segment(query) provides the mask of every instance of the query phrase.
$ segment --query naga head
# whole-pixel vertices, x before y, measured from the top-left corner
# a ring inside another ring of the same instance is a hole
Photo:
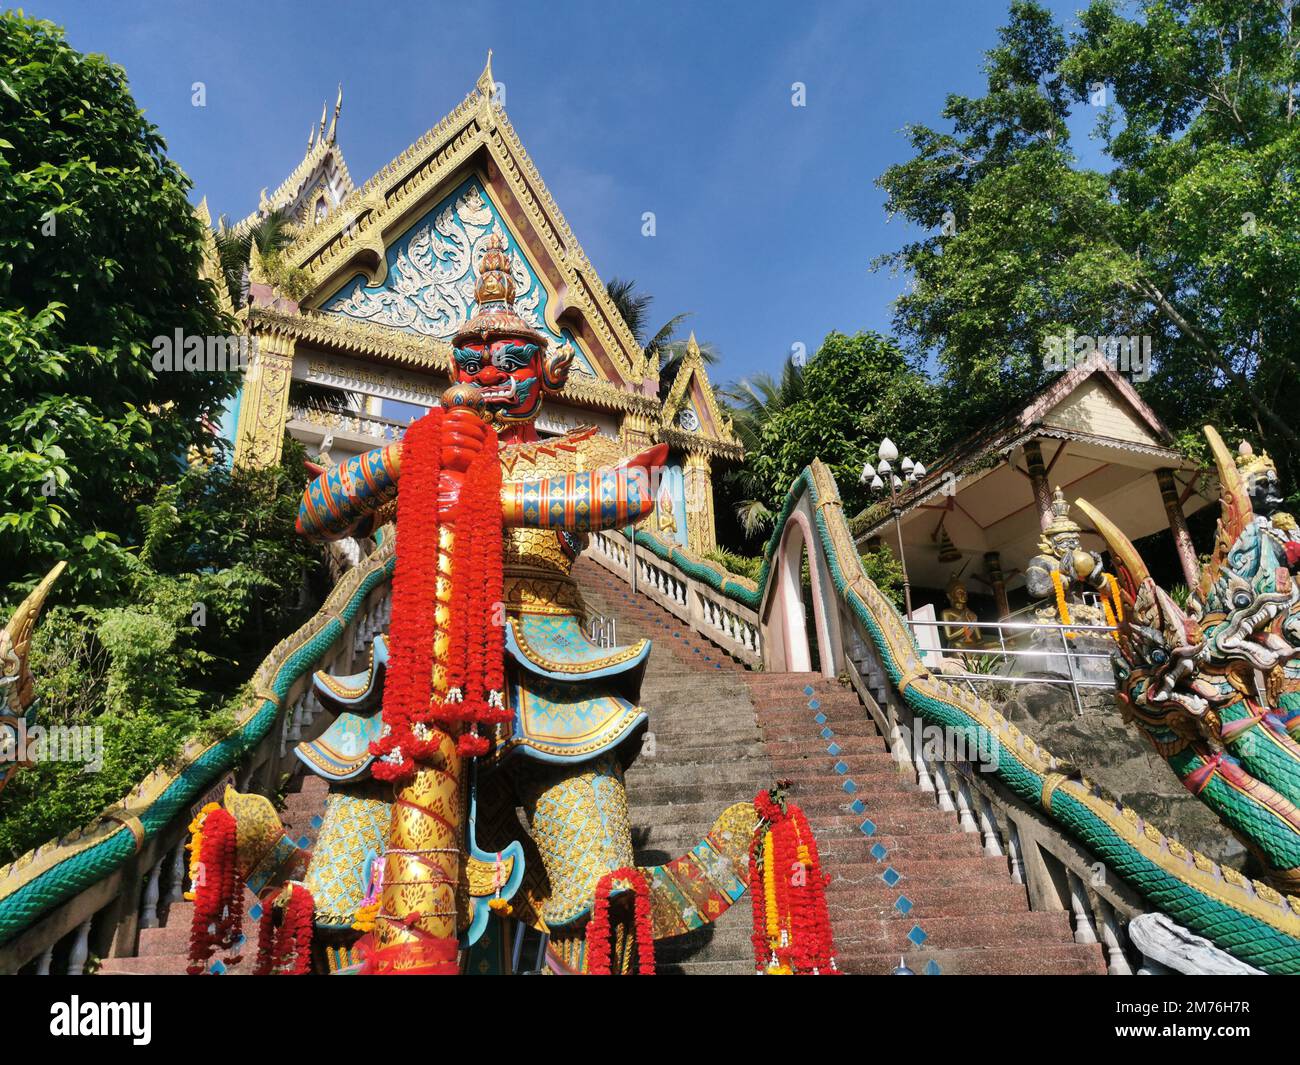
[[[487,414],[496,422],[527,422],[537,418],[545,393],[559,393],[566,383],[574,352],[567,344],[548,354],[548,340],[521,317],[514,305],[516,288],[512,273],[512,258],[500,233],[489,234],[479,265],[475,293],[477,306],[473,317],[453,338],[453,383],[472,385],[480,390]]]
[[[1172,597],[1155,583],[1142,559],[1127,537],[1104,515],[1082,499],[1076,504],[1088,515],[1109,546],[1118,574],[1124,610],[1117,626],[1114,661],[1119,697],[1127,716],[1144,729],[1158,746],[1167,745],[1172,738],[1196,735],[1217,741],[1219,723],[1213,709],[1219,693],[1199,675],[1207,647],[1198,622],[1185,612]]]
[[[1290,574],[1284,549],[1270,531],[1272,518],[1281,502],[1275,468],[1266,455],[1258,456],[1244,443],[1234,458],[1216,431],[1208,425],[1205,430],[1216,464],[1220,485],[1221,514],[1217,528],[1215,549],[1200,579],[1201,617],[1212,660],[1226,667],[1240,666],[1239,672],[1268,671],[1297,653],[1282,633],[1291,627],[1286,623],[1300,602],[1300,592]]]

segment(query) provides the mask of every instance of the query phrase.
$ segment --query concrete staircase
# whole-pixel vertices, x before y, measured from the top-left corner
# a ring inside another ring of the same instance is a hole
[[[583,557],[573,571],[591,609],[617,621],[617,640],[624,644],[644,634],[655,641],[642,692],[653,737],[628,775],[628,792],[639,862],[647,865],[678,854],[704,834],[719,811],[782,778],[791,781],[790,796],[804,809],[817,835],[824,869],[831,877],[828,899],[841,968],[851,973],[888,974],[904,957],[912,971],[957,974],[1105,974],[1101,947],[1075,943],[1068,913],[1030,911],[1026,889],[1012,881],[1006,858],[984,857],[979,835],[961,831],[955,816],[939,811],[934,799],[901,777],[873,720],[852,689],[817,675],[752,673],[593,561]],[[744,899],[702,934],[659,945],[662,972],[752,973],[750,901]]]
[[[851,689],[817,675],[753,673],[585,556],[573,571],[592,611],[616,619],[620,645],[644,636],[654,641],[641,693],[651,724],[639,758],[627,775],[630,810],[638,864],[658,864],[677,857],[703,838],[725,806],[751,798],[779,778],[789,780],[791,797],[805,810],[816,834],[829,884],[828,899],[841,968],[850,973],[886,974],[904,957],[912,971],[957,974],[1105,973],[1101,947],[1074,943],[1068,913],[1029,911],[1026,888],[1011,881],[1006,859],[983,856],[979,835],[961,831],[955,817],[938,810],[933,798],[901,778],[871,717]],[[658,944],[657,961],[663,974],[752,974],[750,901],[747,897],[702,931]],[[193,903],[176,902],[161,913],[161,926],[141,930],[137,957],[106,959],[98,969],[103,974],[184,974]],[[281,812],[291,836],[310,848],[315,842],[326,793],[325,782],[309,774],[296,779]],[[244,960],[231,974],[250,971],[256,950],[256,923],[245,917]]]

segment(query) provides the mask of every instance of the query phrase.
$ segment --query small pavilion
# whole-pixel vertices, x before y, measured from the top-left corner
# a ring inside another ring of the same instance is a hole
[[[1101,353],[1094,353],[1017,409],[935,463],[921,480],[906,486],[899,496],[897,518],[887,503],[868,508],[854,521],[858,547],[865,550],[884,544],[898,556],[900,534],[910,582],[923,598],[941,605],[946,584],[956,575],[974,592],[992,596],[999,619],[1008,616],[1025,599],[1023,570],[1053,517],[1053,492],[1059,487],[1068,501],[1083,497],[1100,508],[1133,540],[1169,528],[1185,581],[1194,587],[1199,567],[1185,517],[1217,501],[1217,484],[1174,447],[1170,431]],[[1101,552],[1106,544],[1076,507],[1072,516],[1083,528],[1083,547]]]

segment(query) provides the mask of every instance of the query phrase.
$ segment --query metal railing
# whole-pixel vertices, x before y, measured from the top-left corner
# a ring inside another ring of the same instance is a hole
[[[1100,638],[1114,638],[1115,626],[1073,623],[1069,624],[1028,621],[964,622],[905,619],[905,623],[928,663],[933,655],[959,659],[967,668],[960,672],[941,671],[946,679],[963,681],[974,691],[976,683],[1021,684],[1046,684],[1070,688],[1079,716],[1084,713],[1080,688],[1114,689],[1113,677],[1091,680],[1079,663],[1090,661],[1110,662],[1112,655],[1098,651],[1080,651],[1069,643],[1076,634],[1094,635]],[[928,646],[918,638],[923,630],[933,630],[936,636],[951,628],[991,631],[996,635],[997,644]],[[1060,662],[1060,673],[1040,668],[1031,673],[1011,672],[1017,663],[1035,660],[1048,666]],[[971,658],[1002,668],[979,671],[969,669]],[[1060,649],[1040,645],[1045,636],[1051,643],[1060,643]],[[1035,636],[1040,643],[1031,649],[1022,645]]]

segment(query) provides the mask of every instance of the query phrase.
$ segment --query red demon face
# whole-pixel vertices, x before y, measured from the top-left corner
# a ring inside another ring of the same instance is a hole
[[[496,420],[510,422],[530,421],[537,416],[545,393],[558,393],[564,386],[574,354],[572,347],[566,344],[544,355],[540,345],[523,339],[504,338],[485,341],[474,339],[454,348],[454,382],[472,384],[480,390],[488,410]]]

